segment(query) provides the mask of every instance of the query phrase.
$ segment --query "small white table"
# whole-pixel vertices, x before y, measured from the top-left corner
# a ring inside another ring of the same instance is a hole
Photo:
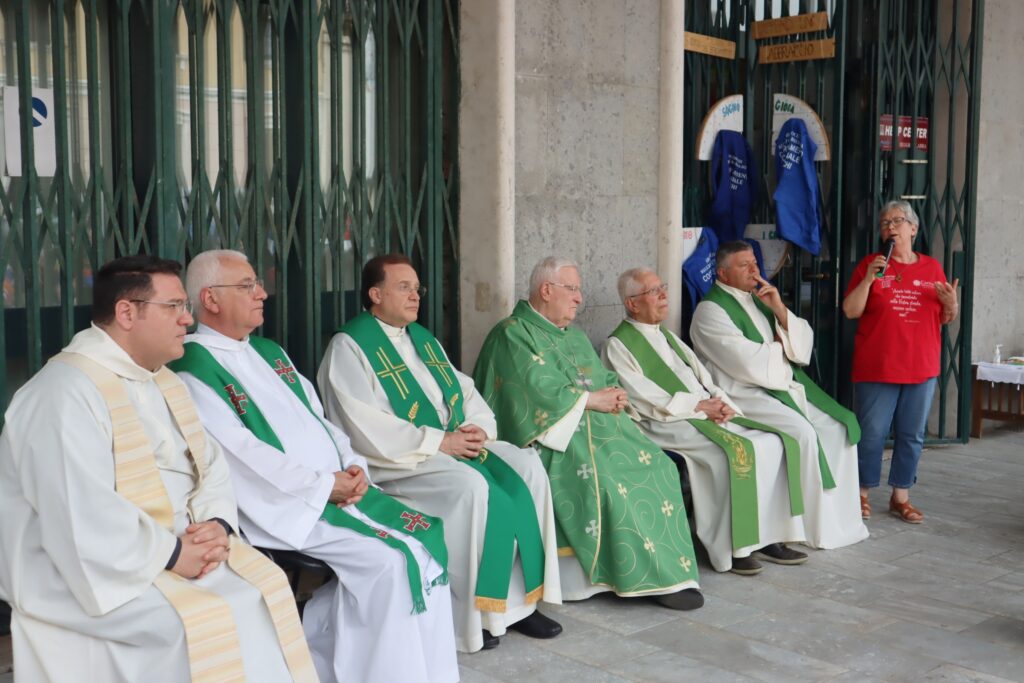
[[[971,437],[980,438],[982,434],[982,419],[989,419],[1007,422],[1017,422],[1024,423],[1024,394],[1021,389],[1024,384],[1024,366],[1007,364],[998,364],[979,362],[972,366],[972,408]]]

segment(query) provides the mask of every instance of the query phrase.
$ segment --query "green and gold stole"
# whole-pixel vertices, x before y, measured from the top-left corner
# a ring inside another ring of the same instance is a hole
[[[283,453],[283,446],[262,412],[245,390],[244,385],[221,365],[203,345],[197,342],[187,342],[184,357],[168,365],[174,372],[188,372],[208,386],[232,408],[243,424],[260,440]],[[356,507],[370,519],[385,527],[400,529],[421,543],[445,571],[431,585],[447,584],[447,550],[444,540],[442,521],[409,508],[371,486]],[[419,563],[406,543],[388,533],[386,528],[376,528],[345,512],[334,503],[327,503],[320,517],[334,526],[346,528],[364,536],[377,538],[404,554],[414,613],[423,613],[426,609]],[[249,344],[277,373],[284,383],[299,399],[325,431],[338,450],[330,431],[313,410],[290,361],[282,348],[270,339],[250,336]]]
[[[854,414],[842,406],[817,385],[800,366],[790,363],[794,379],[804,387],[808,402],[845,426],[849,443],[855,445],[859,442],[861,434],[860,426]],[[764,340],[752,318],[737,300],[717,283],[704,299],[720,306],[746,338],[754,343],[763,344]],[[823,487],[827,489],[835,488],[835,483],[830,470],[819,437],[818,442],[818,457]],[[767,393],[806,418],[788,390],[766,390]],[[754,295],[753,302],[775,330],[777,322],[772,311]]]
[[[526,485],[514,470],[498,457],[484,449],[477,458],[458,458],[459,462],[473,468],[484,477],[489,487],[488,510],[483,551],[478,571],[475,605],[479,610],[504,613],[517,541],[525,582],[527,604],[536,602],[543,594],[544,550],[534,502]],[[351,336],[365,354],[384,389],[396,415],[419,427],[425,426],[450,431],[457,430],[464,420],[464,399],[458,379],[436,338],[425,328],[417,323],[410,324],[407,329],[416,351],[440,389],[449,414],[447,425],[442,425],[435,408],[376,319],[368,312],[363,312],[338,330]]]
[[[756,478],[756,454],[751,442],[708,419],[691,418],[686,420],[703,435],[723,450],[729,463],[733,549],[759,544]],[[624,319],[611,335],[621,341],[636,359],[644,375],[671,396],[679,392],[690,393],[678,375],[669,367],[639,330]],[[731,421],[743,427],[774,433],[780,437],[784,446],[790,497],[791,514],[795,516],[803,514],[803,501],[800,480],[800,449],[797,440],[780,430],[740,416],[735,416]],[[680,359],[699,377],[699,373],[675,339],[662,326],[661,331],[669,345]]]

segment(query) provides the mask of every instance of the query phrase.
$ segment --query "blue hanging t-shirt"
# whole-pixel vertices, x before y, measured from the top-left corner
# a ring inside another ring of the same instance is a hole
[[[702,232],[695,250],[684,262],[682,268],[683,278],[690,296],[691,310],[695,310],[697,304],[710,290],[715,280],[716,270],[716,254],[719,242],[714,231],[705,227]]]
[[[780,236],[816,256],[820,253],[819,189],[814,160],[817,147],[809,135],[804,121],[794,116],[783,124],[775,145],[775,159],[777,186],[773,196],[776,207],[776,230]]]
[[[710,209],[709,224],[714,230],[720,243],[742,239],[749,221],[752,207],[758,199],[758,185],[754,177],[755,167],[752,150],[741,132],[721,129],[716,136],[712,156],[712,180],[714,196]]]

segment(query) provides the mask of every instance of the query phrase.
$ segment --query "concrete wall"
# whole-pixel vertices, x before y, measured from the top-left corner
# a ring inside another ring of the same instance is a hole
[[[460,3],[460,52],[461,97],[459,113],[460,198],[459,283],[460,291],[461,369],[471,372],[482,343],[490,329],[510,312],[515,302],[514,180],[515,164],[515,97],[514,52],[515,0],[465,0]]]
[[[595,342],[603,339],[622,316],[614,286],[619,272],[635,265],[658,266],[659,112],[659,42],[661,3],[650,0],[519,0],[515,6],[515,293],[525,297],[529,273],[536,261],[549,254],[562,254],[581,262],[585,301],[577,322]]]
[[[1024,4],[1017,0],[986,0],[985,11],[980,122],[980,144],[978,164],[978,207],[977,214],[972,356],[974,360],[990,360],[995,344],[1002,343],[1004,360],[1008,355],[1024,355],[1024,204],[1021,182],[1024,176],[1024,88],[1020,87],[1020,70],[1024,60]]]

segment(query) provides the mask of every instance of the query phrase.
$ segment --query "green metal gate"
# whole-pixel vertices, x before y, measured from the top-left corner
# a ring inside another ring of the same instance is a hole
[[[831,141],[832,160],[816,163],[821,190],[822,250],[817,258],[790,244],[788,262],[776,278],[784,299],[815,328],[815,355],[811,372],[824,387],[849,405],[853,394],[849,380],[853,326],[841,314],[842,293],[857,261],[877,246],[878,208],[890,198],[909,195],[923,222],[917,248],[940,259],[951,277],[960,277],[963,286],[960,322],[944,329],[938,417],[934,440],[967,439],[969,414],[970,342],[970,294],[973,257],[978,91],[983,0],[878,0],[774,2],[759,0],[687,0],[685,30],[736,42],[735,60],[688,51],[685,56],[684,185],[684,226],[701,225],[711,198],[708,163],[696,160],[695,143],[703,116],[715,101],[730,94],[742,94],[745,102],[744,131],[759,167],[761,204],[751,217],[752,223],[775,223],[770,199],[775,177],[771,146],[773,94],[784,93],[804,99],[820,116]],[[913,151],[882,152],[878,133],[881,114],[929,116],[932,139],[923,163],[917,163]],[[758,46],[828,38],[836,40],[835,58],[760,65]],[[753,21],[816,12],[828,11],[828,26],[824,30],[755,41],[748,29]]]
[[[270,292],[264,333],[284,343],[304,373],[313,372],[332,329],[356,313],[360,265],[375,254],[397,250],[413,256],[429,289],[422,320],[450,343],[457,340],[457,275],[454,271],[457,231],[457,3],[445,0],[0,0],[0,76],[5,86],[16,86],[20,112],[32,112],[34,89],[52,88],[57,167],[53,178],[36,175],[31,116],[20,117],[20,145],[25,175],[11,177],[5,163],[0,194],[0,267],[4,268],[4,315],[0,320],[2,402],[88,321],[92,272],[113,256],[143,252],[183,260],[211,247],[245,250]]]
[[[857,40],[851,42],[849,74],[859,73],[858,87],[847,103],[847,115],[851,122],[846,169],[848,200],[845,209],[849,238],[844,247],[843,283],[863,256],[878,248],[877,211],[889,199],[901,198],[909,201],[922,220],[915,249],[940,260],[949,279],[960,278],[960,318],[942,329],[942,352],[936,413],[930,425],[930,442],[968,441],[971,399],[971,327],[975,239],[977,163],[984,0],[875,0],[855,3]],[[848,361],[852,353],[852,325],[847,322],[842,357]],[[884,146],[880,126],[894,124],[891,141]],[[906,139],[900,144],[898,126],[903,116]],[[848,393],[849,364],[841,375]],[[927,149],[919,143],[921,132],[928,133]]]
[[[841,312],[838,307],[838,254],[843,231],[842,210],[843,165],[837,162],[843,158],[843,98],[847,3],[838,2],[824,30],[755,41],[749,28],[755,20],[785,17],[824,10],[826,2],[781,3],[781,14],[771,15],[772,3],[753,0],[692,0],[687,3],[687,31],[724,38],[736,42],[736,60],[728,60],[694,52],[686,52],[687,108],[684,137],[688,145],[685,154],[684,225],[700,225],[711,198],[708,175],[708,162],[697,161],[693,146],[703,115],[717,99],[734,93],[744,96],[744,131],[757,162],[761,201],[751,217],[751,223],[774,224],[776,211],[770,199],[775,180],[772,141],[773,96],[780,93],[795,96],[807,102],[818,114],[830,136],[832,160],[816,163],[821,194],[821,254],[815,257],[790,244],[787,262],[775,280],[785,300],[815,328],[815,352],[811,373],[830,391],[838,385],[838,334]],[[837,56],[831,59],[760,64],[758,46],[815,39],[835,39]]]

